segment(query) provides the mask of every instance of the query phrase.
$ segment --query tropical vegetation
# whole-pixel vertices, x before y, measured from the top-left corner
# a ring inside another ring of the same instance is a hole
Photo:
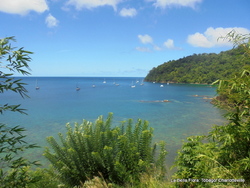
[[[34,144],[26,143],[24,134],[25,130],[24,128],[18,125],[12,126],[2,123],[0,123],[0,187],[4,188],[15,187],[25,187],[29,184],[38,181],[37,178],[29,175],[29,170],[32,165],[36,165],[38,163],[35,161],[30,161],[25,158],[21,156],[24,150],[33,148],[38,146]],[[0,94],[8,91],[17,93],[24,97],[28,97],[27,92],[25,88],[25,83],[22,82],[21,79],[16,79],[12,77],[15,71],[24,75],[29,75],[29,66],[28,64],[31,60],[30,55],[33,52],[27,51],[22,48],[17,49],[11,46],[11,42],[15,42],[15,37],[8,37],[0,40]],[[0,113],[2,114],[8,111],[21,113],[26,115],[25,109],[21,109],[20,104],[0,104]]]
[[[52,152],[48,147],[45,152],[45,156],[59,173],[60,180],[69,186],[79,186],[89,179],[100,176],[108,183],[114,183],[118,185],[138,185],[142,173],[152,173],[154,169],[158,169],[158,172],[154,171],[154,173],[158,173],[159,178],[164,177],[165,173],[165,159],[166,155],[165,144],[164,142],[159,143],[160,148],[158,160],[155,158],[156,146],[151,144],[153,133],[153,129],[149,127],[147,121],[138,120],[134,126],[131,119],[113,128],[111,127],[112,117],[111,112],[105,121],[101,115],[94,124],[86,120],[78,126],[77,122],[73,128],[68,123],[67,128],[67,135],[63,136],[61,133],[59,134],[60,142],[56,141],[52,136],[47,139],[51,147]]]
[[[35,188],[46,187],[50,188],[59,187],[79,187],[98,188],[145,187],[149,188],[178,187],[186,188],[191,187],[246,187],[250,186],[250,99],[250,68],[249,64],[250,54],[250,35],[242,35],[232,31],[223,39],[233,42],[235,49],[218,54],[227,57],[224,61],[225,67],[230,67],[227,61],[231,62],[231,58],[235,60],[235,73],[231,68],[220,80],[210,79],[205,82],[216,84],[218,96],[213,100],[213,104],[229,111],[225,116],[229,121],[224,125],[215,125],[207,135],[203,135],[188,137],[178,152],[174,166],[175,172],[171,177],[167,178],[166,166],[165,162],[167,153],[165,141],[152,145],[153,128],[149,127],[149,122],[138,119],[135,123],[131,118],[117,126],[112,125],[112,112],[105,120],[102,115],[94,122],[84,121],[80,124],[66,125],[66,134],[59,133],[58,138],[50,137],[46,138],[49,145],[45,150],[44,155],[52,164],[46,168],[31,169],[37,162],[32,162],[20,156],[21,151],[38,146],[24,142],[24,129],[18,125],[13,127],[0,123],[0,187],[26,187]],[[1,81],[0,86],[0,92],[11,91],[18,93],[23,97],[27,97],[24,83],[11,77],[14,70],[24,74],[30,74],[25,69],[29,69],[28,64],[31,52],[22,49],[15,50],[9,44],[15,38],[10,37],[0,40],[0,51],[1,69],[7,68],[10,73],[0,72]],[[7,111],[26,113],[19,105],[1,104],[0,113]],[[215,57],[215,54],[204,54],[199,57],[207,56]],[[229,58],[230,53],[235,55]],[[195,54],[194,59],[199,58]],[[220,77],[217,72],[216,78]],[[176,72],[176,67],[172,70]]]
[[[172,60],[164,63],[152,69],[145,78],[145,81],[151,82],[172,83],[191,83],[210,84],[217,80],[222,80],[231,78],[235,73],[239,72],[244,65],[250,65],[250,60],[246,58],[247,59],[242,59],[242,55],[246,52],[243,46],[239,46],[234,49],[222,52],[218,54],[214,53],[195,54],[176,60]]]
[[[226,115],[228,122],[227,124],[222,126],[216,125],[212,129],[207,135],[189,137],[182,147],[178,154],[175,164],[177,171],[174,176],[174,178],[195,180],[200,179],[199,183],[190,181],[186,182],[179,182],[175,184],[182,187],[219,187],[226,187],[230,185],[234,187],[247,187],[250,183],[250,117],[249,119],[250,111],[250,66],[242,66],[242,70],[232,78],[227,80],[219,80],[214,83],[219,83],[217,91],[219,96],[215,99],[215,103],[221,107],[226,108],[230,111]],[[244,51],[242,58],[242,60],[249,59],[250,49],[250,35],[242,35],[232,32],[228,34],[227,38],[233,41],[235,45],[239,45]],[[211,184],[210,180],[216,181]]]

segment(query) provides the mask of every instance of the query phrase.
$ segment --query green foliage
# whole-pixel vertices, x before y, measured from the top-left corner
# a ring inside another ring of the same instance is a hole
[[[224,182],[220,182],[220,179],[233,179],[238,180],[243,179],[247,181],[248,178],[244,177],[239,169],[237,168],[238,164],[230,163],[226,154],[233,150],[226,150],[230,148],[221,147],[223,146],[221,145],[226,143],[224,142],[218,142],[218,140],[212,140],[210,136],[196,136],[187,138],[188,142],[184,143],[181,150],[178,153],[175,164],[178,170],[177,171],[172,178],[175,179],[184,179],[188,182],[177,182],[174,184],[178,187],[209,187],[226,187],[230,185],[234,187],[244,187],[246,182]],[[216,181],[212,183],[205,180],[213,180]],[[226,133],[222,133],[224,137],[228,133],[224,132]],[[227,164],[222,162],[227,160]],[[191,180],[199,180],[199,182],[193,181]]]
[[[182,150],[178,152],[179,156],[178,155],[178,160],[176,161],[176,165],[180,167],[178,173],[183,174],[181,175],[187,178],[198,178],[196,179],[203,177],[203,175],[210,175],[206,173],[208,172],[202,168],[204,167],[197,155],[197,151],[199,154],[203,154],[204,152],[203,142],[202,144],[201,140],[204,138],[200,136],[195,136],[197,137],[190,137],[186,139],[190,142],[188,142],[183,144]]]
[[[185,187],[191,186],[200,187],[224,186],[245,187],[250,184],[250,122],[249,113],[250,105],[249,101],[250,91],[250,81],[249,76],[250,71],[249,66],[244,66],[241,71],[232,78],[227,80],[220,80],[215,83],[219,83],[217,92],[218,91],[219,96],[217,97],[216,104],[221,107],[229,109],[229,112],[226,117],[228,118],[228,124],[221,126],[215,125],[207,136],[197,137],[194,139],[188,138],[188,142],[183,145],[182,149],[179,153],[176,161],[177,171],[174,177],[182,179],[189,178],[200,179],[202,178],[207,179],[241,179],[245,181],[241,182],[226,182],[222,183],[217,181],[211,185],[211,183],[202,182],[194,184],[190,182],[184,183],[175,183],[178,185]],[[226,38],[234,42],[235,45],[240,45],[243,47],[244,51],[242,60],[249,59],[250,50],[249,46],[250,42],[250,35],[241,35],[231,31]]]
[[[26,187],[30,183],[37,181],[36,177],[31,177],[29,174],[29,169],[31,165],[36,164],[37,161],[31,162],[24,158],[20,155],[24,150],[33,148],[38,146],[33,144],[29,144],[25,142],[25,137],[22,133],[26,130],[20,126],[10,127],[4,124],[0,123],[0,162],[1,160],[0,169],[0,187],[6,188],[15,187]],[[15,92],[19,94],[23,97],[28,97],[27,92],[24,86],[27,84],[22,83],[20,79],[16,80],[13,76],[13,72],[18,72],[24,75],[28,75],[30,73],[24,69],[29,69],[28,62],[32,59],[28,56],[32,52],[26,51],[22,48],[15,50],[15,48],[11,47],[11,42],[15,42],[14,37],[8,37],[0,40],[0,93],[5,93],[3,92],[10,91]],[[0,111],[1,115],[4,111],[10,111],[22,113],[26,114],[25,113],[24,109],[20,108],[20,105],[0,104]],[[7,73],[2,72],[5,70]]]
[[[176,60],[169,61],[157,67],[152,69],[146,77],[145,81],[167,82],[180,83],[203,83],[210,84],[219,79],[227,79],[231,77],[237,72],[241,70],[242,66],[250,64],[249,59],[242,59],[242,56],[245,52],[245,48],[243,45],[234,49],[219,53],[219,54],[212,53],[208,54],[205,53],[201,54],[195,54]]]
[[[228,118],[233,120],[237,125],[237,122],[242,121],[246,122],[249,121],[249,117],[250,113],[249,111],[250,107],[250,65],[244,65],[240,71],[236,74],[235,74],[233,78],[225,80],[218,80],[213,84],[219,83],[217,91],[218,95],[214,102],[220,107],[226,108],[231,112],[228,114]],[[234,43],[234,46],[240,45],[244,50],[243,56],[242,60],[250,60],[250,34],[246,35],[237,34],[235,31],[231,31],[225,38]]]
[[[31,183],[26,187],[31,188],[43,188],[41,187],[48,188],[55,188],[62,187],[66,188],[67,187],[62,184],[61,183],[57,177],[58,176],[57,174],[52,167],[47,167],[49,168],[41,169],[43,168],[38,168],[29,172],[31,177],[38,179],[40,181],[36,181]]]
[[[165,147],[165,143],[161,143],[161,148],[159,160],[155,160],[155,151],[156,145],[152,146],[153,129],[148,127],[148,122],[139,119],[134,126],[132,120],[130,119],[119,126],[111,128],[112,114],[110,113],[105,122],[101,115],[94,124],[85,120],[81,125],[75,124],[74,129],[67,123],[67,135],[65,136],[59,132],[59,143],[52,136],[47,139],[52,149],[47,148],[44,155],[52,164],[59,173],[61,181],[68,185],[73,186],[81,185],[87,180],[102,176],[105,181],[114,183],[120,185],[128,184],[130,183],[134,184],[138,183],[141,174],[152,168],[154,164],[162,166],[166,155]],[[164,173],[165,169],[161,167],[161,176]]]
[[[28,64],[31,60],[32,59],[28,56],[33,53],[28,51],[27,51],[22,48],[17,49],[11,46],[11,42],[15,42],[15,38],[13,37],[6,37],[8,38],[0,39],[0,93],[2,93],[6,91],[11,91],[15,92],[19,94],[23,97],[28,97],[27,92],[25,88],[26,83],[23,83],[21,79],[15,79],[14,77],[10,77],[14,75],[14,72],[17,72],[23,75],[28,75],[30,74],[26,69],[30,70]],[[21,106],[19,105],[0,104],[0,111],[1,115],[4,111],[8,110],[16,112],[25,113],[24,109],[18,108]]]
[[[247,119],[249,118],[250,98],[250,66],[245,66],[241,72],[235,75],[235,77],[231,79],[227,80],[222,80],[218,81],[219,85],[217,90],[218,96],[215,100],[214,103],[218,105],[228,109],[232,112],[231,115],[232,117],[232,113],[236,114]]]

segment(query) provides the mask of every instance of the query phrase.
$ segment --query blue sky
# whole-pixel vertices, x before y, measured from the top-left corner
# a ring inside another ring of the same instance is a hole
[[[224,36],[233,29],[242,34],[250,33],[250,0],[244,0],[0,0],[0,38],[15,36],[17,41],[13,46],[23,47],[27,50],[34,52],[30,65],[33,76],[140,76],[144,77],[152,68],[170,60],[174,60],[197,53],[217,53],[232,48],[231,44],[221,40],[217,40],[219,36]]]

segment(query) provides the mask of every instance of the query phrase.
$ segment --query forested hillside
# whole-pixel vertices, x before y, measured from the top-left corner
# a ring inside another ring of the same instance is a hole
[[[184,83],[203,83],[210,84],[215,81],[219,79],[227,79],[232,77],[232,75],[239,71],[245,65],[250,63],[249,59],[242,59],[242,54],[244,53],[242,47],[239,47],[234,49],[222,52],[218,54],[212,53],[194,54],[177,60],[173,60],[166,62],[163,64],[153,68],[146,77],[144,81],[160,82],[165,83],[163,82]]]

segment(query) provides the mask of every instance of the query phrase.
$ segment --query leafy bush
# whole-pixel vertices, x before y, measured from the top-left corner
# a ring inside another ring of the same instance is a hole
[[[37,161],[31,162],[21,156],[22,152],[27,149],[33,148],[38,146],[33,144],[29,144],[24,141],[25,137],[24,133],[25,129],[19,126],[11,126],[1,123],[0,124],[0,187],[4,188],[21,187],[25,187],[29,184],[38,180],[36,177],[30,176],[29,171],[31,165],[36,164]],[[27,51],[22,48],[17,49],[11,45],[11,42],[15,42],[15,37],[7,37],[0,40],[0,93],[3,93],[7,91],[11,91],[17,93],[23,97],[28,97],[27,92],[24,86],[27,85],[20,80],[22,79],[15,79],[13,72],[17,72],[23,75],[28,75],[30,74],[26,69],[30,70],[28,63],[32,60],[29,56],[32,52]],[[0,114],[2,114],[6,111],[18,112],[26,115],[25,109],[20,108],[20,104],[14,105],[6,104],[2,104],[3,101],[1,101],[0,108]]]
[[[58,176],[57,174],[52,167],[47,167],[49,168],[38,168],[34,170],[30,170],[29,173],[30,177],[32,177],[37,179],[40,181],[36,181],[31,183],[26,187],[29,188],[57,188],[62,187],[66,188],[59,180],[57,177]]]
[[[188,142],[183,145],[181,151],[178,152],[178,156],[176,161],[177,171],[174,178],[185,179],[216,179],[229,179],[238,180],[242,182],[216,182],[212,184],[208,182],[193,183],[189,181],[187,182],[176,183],[177,186],[187,187],[191,186],[196,187],[214,187],[212,186],[223,187],[229,186],[238,187],[247,187],[250,183],[250,115],[250,70],[249,66],[244,66],[240,72],[230,79],[217,81],[219,84],[217,91],[219,95],[217,104],[229,110],[229,112],[226,117],[228,118],[228,124],[221,126],[215,125],[207,136],[197,136],[192,138],[188,138]],[[234,41],[235,46],[240,45],[245,50],[244,53],[243,59],[249,59],[250,51],[250,35],[242,35],[232,32],[227,35],[230,41]]]
[[[111,127],[112,117],[112,113],[110,113],[105,122],[101,115],[94,123],[84,120],[81,125],[75,123],[74,129],[67,123],[67,134],[65,137],[63,134],[59,133],[60,142],[57,142],[54,137],[50,137],[47,139],[52,149],[47,148],[44,155],[52,164],[59,173],[61,181],[70,186],[82,185],[86,181],[100,175],[105,181],[114,183],[119,185],[123,185],[126,183],[136,184],[139,180],[142,173],[147,171],[155,165],[157,165],[161,171],[160,175],[162,176],[165,170],[164,165],[166,153],[165,147],[165,143],[161,143],[161,149],[158,160],[155,159],[156,144],[152,146],[153,129],[149,127],[147,121],[138,120],[134,127],[131,119],[114,128]]]
[[[24,187],[28,184],[38,181],[37,178],[29,175],[29,170],[31,165],[37,165],[37,161],[31,162],[24,158],[18,155],[21,152],[27,149],[33,148],[38,146],[33,144],[29,144],[24,141],[25,136],[23,135],[24,129],[18,126],[10,128],[3,124],[0,124],[0,159],[1,163],[0,168],[0,187],[4,188],[5,187]]]

